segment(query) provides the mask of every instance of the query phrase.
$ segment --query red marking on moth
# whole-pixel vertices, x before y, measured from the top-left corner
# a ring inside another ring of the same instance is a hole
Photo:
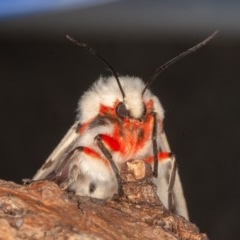
[[[126,118],[120,123],[117,122],[113,124],[113,133],[112,137],[119,143],[119,151],[121,152],[123,159],[126,159],[134,157],[134,156],[137,152],[143,148],[147,141],[149,141],[151,137],[153,124],[153,119],[152,115],[148,115],[141,121],[140,121],[136,119],[132,119]]]
[[[87,122],[85,123],[83,123],[78,130],[78,133],[83,134],[87,128],[87,127],[89,123]]]
[[[115,151],[119,151],[120,149],[120,145],[118,141],[112,137],[111,137],[107,135],[101,135],[101,138],[104,144],[105,144],[111,148],[111,150]]]
[[[90,155],[95,158],[99,158],[100,156],[98,153],[91,149],[87,147],[83,147],[83,152],[88,155]]]
[[[153,101],[151,98],[149,101],[145,103],[146,111],[147,115],[148,114],[154,111]]]
[[[99,114],[103,116],[107,116],[114,119],[115,117],[116,119],[115,106],[118,103],[118,100],[114,105],[113,107],[111,107],[104,105],[101,104],[99,108]],[[95,117],[91,119],[84,123],[82,123],[82,124],[78,130],[78,133],[83,134],[84,134],[84,133],[87,129],[88,125],[93,121]]]
[[[91,159],[94,159],[102,162],[106,165],[110,165],[109,164],[108,160],[107,160],[104,158],[98,153],[90,148],[86,147],[83,147],[83,153],[89,156],[91,156]]]
[[[115,116],[115,103],[113,107],[111,107],[104,105],[101,104],[99,109],[99,113],[104,116],[110,116],[108,115],[112,116]]]
[[[101,104],[100,107],[100,108],[99,110],[100,114],[104,115],[108,112],[108,108],[110,108],[106,106]]]
[[[171,158],[170,154],[172,153],[164,152],[159,152],[158,155],[158,160],[161,161],[165,161],[169,159],[170,158]],[[154,162],[154,158],[152,155],[151,157],[145,158],[144,161],[151,164]]]

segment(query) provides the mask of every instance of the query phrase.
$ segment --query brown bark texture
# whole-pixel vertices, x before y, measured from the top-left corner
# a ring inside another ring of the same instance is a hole
[[[33,182],[28,185],[21,185],[11,182],[0,180],[0,239],[70,239],[98,240],[153,239],[158,239],[174,240],[178,239],[191,240],[203,240],[207,239],[206,234],[200,233],[197,227],[180,216],[176,215],[165,209],[161,202],[156,195],[156,188],[152,181],[152,176],[150,166],[139,160],[132,160],[123,164],[121,172],[124,193],[122,197],[116,196],[109,200],[100,200],[87,197],[80,197],[62,190],[55,183],[47,181],[39,181]]]

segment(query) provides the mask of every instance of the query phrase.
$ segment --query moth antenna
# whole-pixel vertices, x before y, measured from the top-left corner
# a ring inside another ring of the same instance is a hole
[[[110,70],[114,76],[117,82],[119,88],[123,97],[124,100],[125,98],[125,94],[122,87],[117,73],[107,60],[100,55],[96,50],[86,44],[87,43],[80,42],[75,39],[69,35],[66,35],[66,38],[75,44],[80,47],[86,48],[91,54],[99,58]]]
[[[218,29],[211,34],[211,35],[201,42],[184,52],[183,52],[177,56],[165,63],[158,68],[156,69],[155,73],[151,76],[150,77],[145,86],[142,92],[142,96],[143,96],[146,90],[155,80],[159,75],[169,67],[181,59],[190,54],[194,52],[202,47],[208,43],[211,39],[215,37],[215,36],[218,32]]]

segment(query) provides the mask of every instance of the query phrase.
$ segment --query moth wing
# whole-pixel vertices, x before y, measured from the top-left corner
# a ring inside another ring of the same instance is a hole
[[[60,165],[64,164],[63,163],[66,159],[70,151],[72,150],[80,136],[77,130],[79,124],[80,123],[76,122],[71,127],[60,142],[47,159],[43,165],[37,172],[34,176],[32,180],[48,179]]]
[[[168,189],[170,183],[170,179],[173,173],[173,171],[176,171],[174,176],[175,178],[174,184],[172,189],[173,199],[173,204],[176,211],[179,215],[183,216],[187,219],[189,219],[189,218],[186,201],[185,199],[183,190],[180,178],[177,167],[173,167],[176,163],[174,158],[172,161],[171,167],[169,169],[169,175],[168,179],[161,179],[159,185],[162,185],[159,189],[160,193],[158,194],[166,196],[162,198],[167,200],[168,192],[167,195],[165,189]],[[163,152],[171,152],[171,151],[166,135],[164,131],[163,130],[160,134],[160,145]],[[164,189],[165,193],[165,194],[162,192],[164,191],[160,189]]]

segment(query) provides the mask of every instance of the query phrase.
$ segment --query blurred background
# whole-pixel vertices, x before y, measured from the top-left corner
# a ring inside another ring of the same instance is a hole
[[[76,38],[89,44],[99,51],[115,68],[122,75],[131,75],[138,76],[146,80],[160,65],[201,41],[218,28],[219,33],[208,45],[175,65],[161,75],[151,87],[153,91],[160,99],[166,111],[165,127],[172,150],[176,155],[192,221],[198,225],[201,231],[206,232],[211,239],[224,240],[238,239],[240,232],[240,163],[239,159],[240,111],[239,105],[240,99],[240,1],[197,1],[193,0],[165,1],[106,1],[83,1],[79,0],[59,1],[28,0],[16,1],[0,1],[0,78],[1,130],[2,142],[0,146],[1,157],[0,178],[20,182],[22,178],[32,177],[74,121],[78,99],[100,75],[109,75],[102,63],[83,49],[77,47],[65,38],[65,34],[70,34]]]

